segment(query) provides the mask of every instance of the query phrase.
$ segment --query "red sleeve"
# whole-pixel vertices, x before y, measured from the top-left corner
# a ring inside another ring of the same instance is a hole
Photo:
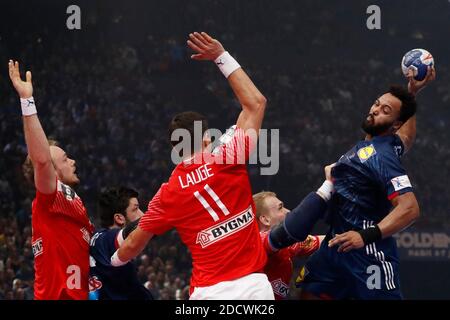
[[[138,226],[145,231],[150,232],[157,235],[161,234],[169,230],[173,227],[169,222],[165,211],[162,206],[161,199],[161,194],[162,186],[149,203],[148,208],[145,214],[141,218]]]
[[[57,188],[55,188],[54,192],[50,194],[44,194],[42,193],[38,190],[36,190],[36,205],[43,209],[47,209],[51,207],[53,204],[56,198],[57,192]]]
[[[298,256],[296,257],[301,257],[308,256],[315,252],[315,251],[319,249],[320,245],[320,240],[318,236],[313,236],[309,235],[305,241],[299,242],[296,243],[288,247],[289,252],[291,257]]]
[[[221,157],[225,164],[246,164],[250,157],[250,155],[256,147],[257,139],[256,131],[253,135],[250,131],[247,132],[240,128],[236,128],[233,135],[230,140],[223,144],[218,147],[217,154],[220,158]]]
[[[270,246],[269,241],[269,235],[270,231],[262,231],[261,230],[260,235],[264,250],[268,255],[270,255],[277,252],[277,250],[275,250]]]

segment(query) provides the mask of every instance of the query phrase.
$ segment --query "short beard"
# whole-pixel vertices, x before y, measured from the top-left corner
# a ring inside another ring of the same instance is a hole
[[[366,118],[362,123],[361,128],[368,134],[372,136],[378,136],[385,133],[391,128],[392,124],[386,123],[388,124],[374,125],[370,125]]]

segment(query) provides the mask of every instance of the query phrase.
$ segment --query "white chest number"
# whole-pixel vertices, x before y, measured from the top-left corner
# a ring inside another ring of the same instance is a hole
[[[211,216],[215,222],[219,220],[219,217],[216,211],[212,208],[210,204],[205,198],[199,191],[194,191],[194,195]],[[230,213],[229,211],[221,200],[211,187],[207,184],[203,187],[206,192],[212,199],[221,210],[222,211],[224,215],[228,215]]]

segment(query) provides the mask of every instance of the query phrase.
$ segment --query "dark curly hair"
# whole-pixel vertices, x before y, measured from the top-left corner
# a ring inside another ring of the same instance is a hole
[[[105,228],[109,227],[114,224],[114,216],[116,213],[120,213],[126,216],[126,210],[129,205],[129,200],[132,198],[136,198],[139,196],[138,192],[133,189],[128,188],[124,187],[120,187],[116,188],[110,188],[100,194],[98,200],[98,209],[100,220],[101,227]]]
[[[409,92],[405,87],[398,85],[391,85],[388,92],[399,99],[402,103],[400,111],[400,115],[398,119],[400,121],[405,122],[416,113],[417,103],[414,95]]]

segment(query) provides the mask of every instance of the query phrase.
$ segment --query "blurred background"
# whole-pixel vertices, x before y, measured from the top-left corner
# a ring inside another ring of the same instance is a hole
[[[31,249],[31,203],[35,190],[27,185],[20,169],[26,155],[18,96],[8,81],[7,61],[11,58],[20,61],[22,70],[31,70],[40,120],[48,136],[55,138],[77,163],[81,184],[76,190],[83,200],[93,221],[97,221],[96,198],[99,191],[108,186],[127,185],[139,190],[142,210],[173,169],[167,135],[167,126],[172,116],[180,111],[193,110],[207,114],[211,128],[224,129],[235,123],[240,107],[222,75],[212,63],[191,61],[186,42],[189,32],[205,31],[221,41],[225,48],[239,61],[268,100],[264,128],[280,129],[280,170],[276,176],[261,176],[258,165],[249,166],[253,191],[271,190],[292,209],[306,194],[320,186],[323,179],[323,166],[335,161],[363,136],[360,125],[375,98],[393,83],[407,83],[399,68],[402,55],[413,48],[425,48],[434,55],[438,79],[419,95],[417,140],[414,147],[403,159],[419,200],[422,215],[415,225],[398,236],[401,264],[402,289],[406,299],[450,299],[450,232],[448,179],[450,175],[450,144],[448,138],[450,115],[450,2],[446,0],[422,1],[319,1],[315,0],[139,1],[89,1],[42,0],[38,1],[0,1],[0,299],[32,299],[33,255]],[[138,259],[139,277],[158,299],[187,299],[191,268],[190,255],[174,231],[153,241]],[[66,8],[74,3],[81,8],[81,30],[68,30]],[[381,30],[368,30],[366,9],[373,3],[381,8]],[[318,224],[316,233],[326,232],[326,226]],[[292,288],[290,297],[295,300],[299,291]],[[297,268],[305,261],[299,260],[294,262]]]

